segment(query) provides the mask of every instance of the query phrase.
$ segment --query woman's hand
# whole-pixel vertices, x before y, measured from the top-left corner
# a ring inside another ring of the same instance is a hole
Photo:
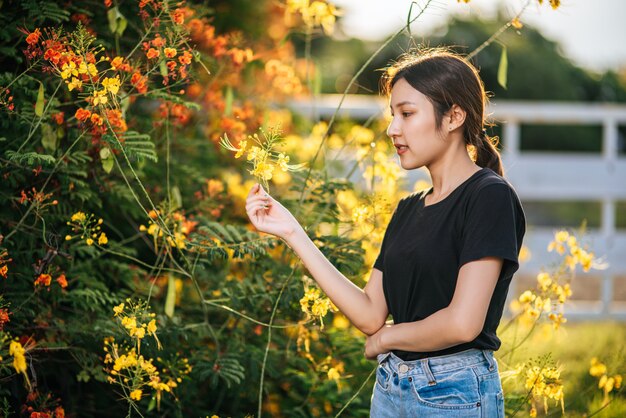
[[[276,236],[280,238],[286,239],[294,233],[297,229],[301,227],[292,214],[277,201],[270,196],[265,191],[260,184],[255,184],[250,191],[246,201],[246,211],[251,222],[258,231],[268,233]]]
[[[371,360],[376,359],[377,355],[390,351],[383,343],[383,335],[392,325],[385,325],[379,330],[374,334],[367,336],[365,346],[365,357]]]

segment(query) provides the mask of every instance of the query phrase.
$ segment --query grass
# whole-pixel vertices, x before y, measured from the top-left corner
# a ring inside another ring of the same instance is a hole
[[[626,378],[626,324],[610,322],[581,322],[563,325],[558,331],[553,331],[550,324],[539,324],[528,339],[515,350],[511,351],[512,344],[519,343],[528,333],[513,325],[501,333],[502,346],[496,354],[499,364],[501,373],[513,369],[518,365],[532,359],[537,359],[550,354],[550,362],[559,368],[564,387],[565,417],[596,417],[600,418],[626,417],[626,391],[622,388],[609,394],[610,403],[602,409],[604,395],[602,390],[598,388],[598,378],[589,375],[590,361],[594,356],[607,366],[607,375],[612,376],[619,374]],[[509,378],[503,373],[503,385],[507,402],[507,417],[513,416],[516,406],[515,392],[520,396],[517,401],[522,402],[527,391],[523,386],[523,378]],[[554,401],[548,401],[549,408],[547,416],[562,416],[560,405],[555,405]],[[529,415],[529,404],[524,404],[514,417],[525,417]],[[543,408],[538,408],[539,416],[543,415]]]

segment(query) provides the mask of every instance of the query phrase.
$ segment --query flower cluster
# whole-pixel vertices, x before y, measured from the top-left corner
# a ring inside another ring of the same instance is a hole
[[[162,348],[156,333],[157,329],[155,314],[149,311],[147,302],[135,302],[130,299],[126,300],[113,308],[114,316],[121,327],[132,342],[132,347],[117,343],[113,337],[104,338],[104,361],[109,383],[118,385],[123,388],[126,397],[129,402],[139,402],[144,396],[144,391],[151,389],[154,392],[158,408],[163,392],[171,393],[178,385],[182,381],[182,377],[189,374],[192,369],[186,357],[169,363],[159,371],[152,358],[148,358],[141,354],[141,342],[147,335],[151,335],[157,343],[157,347]],[[158,357],[156,361],[163,361]],[[163,373],[167,372],[167,376]]]
[[[307,30],[311,30],[316,27],[322,27],[325,33],[332,34],[336,18],[340,13],[334,5],[325,1],[320,1],[316,0],[311,2],[308,0],[288,0],[286,6],[286,10],[288,14],[293,14],[297,13],[301,16]]]
[[[607,370],[607,366],[595,357],[592,357],[589,372],[590,375],[598,378],[598,388],[603,390],[604,396],[603,404],[606,405],[609,401],[609,393],[616,389],[620,389],[622,382],[622,377],[619,373],[609,377]]]
[[[569,250],[560,267],[554,272],[540,272],[536,277],[537,284],[535,289],[525,291],[515,300],[511,304],[511,310],[516,313],[521,313],[521,321],[527,325],[532,325],[538,320],[542,313],[546,313],[554,328],[557,329],[568,320],[563,315],[565,303],[572,294],[570,283],[573,274],[577,265],[582,265],[584,272],[599,265],[595,262],[593,253],[581,248],[576,237],[565,230],[556,232],[548,247],[548,251],[556,250],[562,256],[566,251],[566,245]]]
[[[78,237],[82,240],[89,246],[93,245],[96,241],[100,245],[104,245],[108,243],[108,239],[105,233],[101,231],[101,226],[103,223],[103,218],[96,219],[92,213],[88,215],[80,211],[73,214],[70,221],[66,224],[72,228],[73,235],[66,235],[65,239],[68,241]]]
[[[248,162],[252,164],[253,169],[248,172],[264,184],[265,190],[269,190],[268,182],[272,178],[277,167],[284,172],[301,170],[306,164],[291,165],[289,156],[282,152],[275,152],[275,148],[282,139],[279,135],[278,131],[272,129],[268,131],[261,130],[262,138],[257,134],[249,135],[247,140],[240,141],[238,148],[232,144],[226,134],[221,138],[220,145],[227,150],[235,152],[235,158],[239,158],[245,155]],[[258,145],[248,146],[248,140]]]
[[[159,349],[161,345],[156,333],[157,327],[154,313],[148,313],[147,303],[134,303],[130,298],[124,302],[112,308],[119,323],[127,334],[136,341],[137,351],[139,353],[142,339],[147,335],[151,335],[155,340]]]
[[[187,219],[185,215],[177,211],[171,213],[165,216],[159,211],[151,210],[148,214],[150,219],[148,226],[140,225],[139,230],[152,236],[154,246],[156,251],[165,244],[171,248],[185,249],[188,235],[195,230],[197,222]],[[166,229],[160,225],[159,217],[172,234],[167,234]]]
[[[301,310],[307,315],[307,319],[314,318],[319,319],[322,330],[324,326],[323,319],[330,309],[332,311],[332,305],[330,299],[321,295],[321,290],[317,287],[310,286],[312,287],[306,287],[304,294],[300,301]]]
[[[537,415],[536,402],[543,402],[544,411],[547,413],[548,409],[548,400],[551,399],[560,404],[564,413],[564,400],[563,385],[560,376],[560,372],[556,367],[550,366],[545,366],[529,365],[525,371],[525,388],[530,391],[532,407],[529,416],[534,417]]]
[[[569,250],[569,252],[565,257],[565,263],[570,270],[574,271],[577,265],[581,266],[584,272],[588,272],[592,268],[597,267],[595,262],[594,253],[580,247],[578,240],[575,235],[570,234],[567,230],[562,230],[555,233],[554,240],[549,243],[548,248],[549,252],[556,250],[558,254],[563,255],[566,251],[566,246]]]
[[[52,276],[47,273],[42,273],[34,280],[34,285],[36,288],[40,287],[44,287],[50,290],[50,286],[52,281]],[[65,289],[68,285],[66,276],[62,272],[55,280],[62,289]]]

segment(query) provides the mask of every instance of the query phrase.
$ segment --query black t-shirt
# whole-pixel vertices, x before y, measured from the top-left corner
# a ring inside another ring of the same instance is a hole
[[[383,289],[388,309],[396,324],[421,320],[450,304],[454,293],[460,267],[468,262],[490,256],[503,258],[503,266],[490,303],[483,329],[474,341],[434,352],[419,352],[393,351],[404,360],[414,360],[426,357],[450,354],[472,348],[497,350],[502,343],[495,333],[501,318],[510,282],[519,265],[518,257],[525,231],[525,216],[517,194],[509,183],[489,168],[482,168],[466,180],[441,201],[424,207],[424,197],[432,192],[432,188],[411,195],[401,200],[396,208],[385,233],[380,253],[373,267],[383,272]]]

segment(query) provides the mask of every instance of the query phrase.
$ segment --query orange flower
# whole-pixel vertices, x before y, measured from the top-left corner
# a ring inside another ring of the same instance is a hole
[[[48,49],[47,49],[44,55],[44,59],[45,59],[51,62],[56,65],[58,65],[60,60],[62,56],[60,52],[56,50],[50,48]]]
[[[57,125],[59,125],[63,124],[64,120],[64,112],[58,112],[50,115],[52,120],[54,120]]]
[[[190,51],[184,51],[182,55],[178,58],[180,63],[184,65],[187,65],[191,63],[191,59],[192,57],[191,53],[188,52]]]
[[[147,90],[147,82],[146,77],[142,76],[139,72],[135,72],[131,77],[131,84],[136,88],[139,93],[145,93]]]
[[[66,288],[68,285],[68,283],[65,275],[63,274],[61,274],[56,280],[59,285],[63,288]]]
[[[103,120],[98,114],[94,113],[93,113],[90,118],[91,122],[95,125],[101,126],[103,124]]]
[[[0,330],[3,330],[4,324],[10,321],[8,309],[0,309]]]
[[[146,55],[148,59],[151,59],[159,57],[160,53],[159,50],[152,48],[151,48],[147,51]]]
[[[63,407],[61,406],[57,406],[54,412],[54,417],[57,418],[65,418],[65,412]],[[110,0],[105,0],[105,5],[107,1],[110,3],[112,1]],[[110,7],[110,5],[109,6],[106,7]]]
[[[166,57],[171,59],[171,58],[175,57],[177,53],[176,49],[167,47],[169,48],[167,48],[164,49],[164,53]]]
[[[176,9],[172,15],[172,19],[176,24],[181,25],[184,23],[184,13],[182,9]]]
[[[110,8],[112,4],[112,0],[104,0],[104,3],[105,7]]]
[[[158,33],[153,40],[151,42],[152,46],[156,48],[160,48],[164,46],[165,46],[165,41]]]
[[[36,286],[40,285],[45,286],[49,286],[51,282],[51,276],[48,274],[43,274],[43,273],[39,275],[39,277],[35,280],[34,285]]]
[[[110,64],[113,70],[118,70],[118,69],[123,63],[123,57],[118,56],[111,60]]]
[[[31,33],[27,36],[26,41],[29,45],[33,45],[39,42],[39,38],[41,34],[39,28],[36,28],[34,32]]]
[[[91,113],[89,110],[80,108],[76,111],[75,115],[76,119],[82,122],[84,122],[91,117]]]
[[[8,270],[8,266],[6,265],[2,265],[4,266],[0,267],[0,276],[2,276],[4,278],[8,277],[7,276]]]

